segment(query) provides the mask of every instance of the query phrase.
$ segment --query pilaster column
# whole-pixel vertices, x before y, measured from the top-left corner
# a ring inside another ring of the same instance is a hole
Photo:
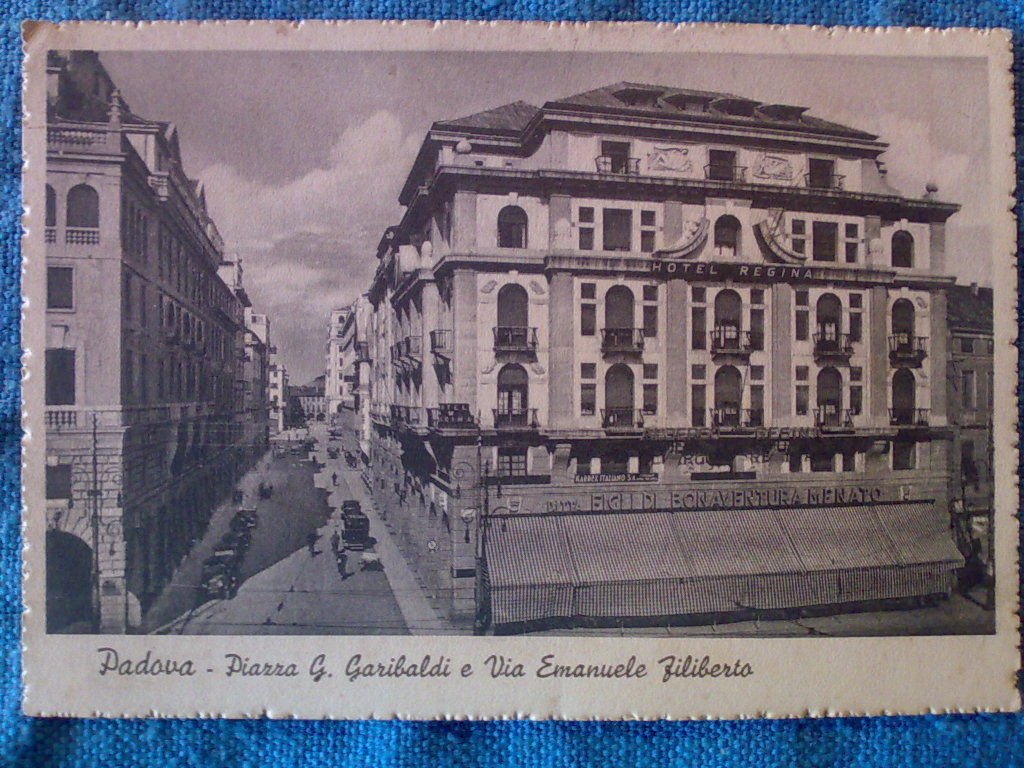
[[[575,383],[573,346],[574,330],[574,313],[573,280],[571,274],[559,272],[552,275],[550,282],[549,321],[548,335],[549,341],[549,408],[548,423],[553,428],[570,428],[574,425],[573,396]]]

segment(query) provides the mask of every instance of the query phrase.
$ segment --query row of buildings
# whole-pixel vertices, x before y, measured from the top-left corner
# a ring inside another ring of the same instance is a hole
[[[122,632],[135,628],[167,585],[178,563],[203,531],[214,508],[268,446],[272,391],[282,372],[271,340],[270,319],[254,309],[245,289],[242,261],[226,256],[223,241],[207,209],[202,183],[186,176],[175,125],[141,118],[130,110],[95,53],[51,51],[47,63],[47,164],[44,208],[47,284],[45,371],[47,630]]]
[[[449,616],[508,632],[539,625],[672,620],[685,616],[842,606],[948,594],[991,512],[992,310],[990,289],[955,285],[951,261],[969,256],[946,251],[946,223],[959,207],[940,198],[935,184],[911,197],[890,187],[882,157],[888,145],[872,134],[812,116],[805,107],[760,102],[741,96],[625,82],[536,106],[518,102],[430,127],[399,197],[405,214],[379,241],[376,272],[363,299],[332,314],[327,353],[328,412],[351,419],[365,448],[367,481],[412,565]]]

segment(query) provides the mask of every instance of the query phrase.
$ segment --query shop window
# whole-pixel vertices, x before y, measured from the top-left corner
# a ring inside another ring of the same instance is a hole
[[[46,466],[46,500],[67,500],[72,498],[72,464],[59,464],[52,466]]]
[[[70,349],[48,349],[45,353],[45,405],[75,405],[75,351]]]
[[[892,445],[892,458],[893,470],[912,470],[916,468],[916,443],[908,440],[895,440]]]
[[[603,249],[611,251],[631,251],[632,219],[632,211],[627,209],[603,209]]]
[[[498,246],[504,248],[527,248],[527,232],[528,218],[524,210],[518,206],[507,206],[498,213]]]
[[[69,267],[47,267],[47,309],[73,309],[74,305],[73,280],[74,270]]]
[[[831,453],[814,451],[811,455],[811,472],[834,472],[834,455]]]
[[[914,265],[914,241],[913,237],[909,232],[901,230],[893,234],[891,244],[891,252],[892,266],[895,268],[912,268]]]

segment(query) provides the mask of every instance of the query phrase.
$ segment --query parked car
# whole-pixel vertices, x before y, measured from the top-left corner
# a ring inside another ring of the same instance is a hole
[[[368,517],[359,510],[354,510],[343,514],[343,532],[342,539],[346,548],[354,550],[364,550],[368,547],[370,542]]]
[[[250,531],[256,528],[258,521],[258,514],[255,508],[239,508],[231,521],[230,526],[233,531]]]
[[[260,499],[268,499],[272,497],[273,491],[273,485],[260,482],[258,491]]]
[[[231,599],[236,595],[238,590],[237,561],[233,554],[216,554],[204,561],[200,580],[201,594],[206,599]]]
[[[352,513],[361,514],[361,506],[359,501],[354,499],[347,499],[342,502],[341,509],[344,517],[345,516]]]

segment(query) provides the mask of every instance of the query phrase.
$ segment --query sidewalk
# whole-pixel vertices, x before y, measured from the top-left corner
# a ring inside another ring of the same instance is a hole
[[[353,498],[359,501],[364,512],[370,520],[370,535],[376,540],[375,551],[380,557],[384,571],[410,634],[417,635],[444,635],[461,634],[431,606],[417,580],[378,514],[375,506],[363,481],[359,468],[349,468],[343,458],[327,459],[327,443],[325,437],[318,439],[315,451],[316,459],[327,466],[317,476],[318,485],[330,491],[329,502],[332,509],[332,519],[323,531],[329,538],[335,518],[340,518],[340,506],[345,497],[340,486],[336,489],[332,484],[331,475],[336,472],[345,482]],[[336,441],[344,444],[351,450],[350,440]]]

